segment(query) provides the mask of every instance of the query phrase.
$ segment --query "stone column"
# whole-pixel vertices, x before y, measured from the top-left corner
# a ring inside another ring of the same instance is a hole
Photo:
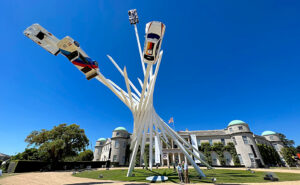
[[[175,162],[175,153],[172,153],[172,158],[174,164]]]
[[[181,157],[179,152],[178,155],[179,162],[181,165]]]
[[[170,168],[169,155],[169,153],[167,153],[167,164],[168,168]]]
[[[172,138],[171,142],[171,146],[172,144],[171,148],[174,149],[174,142]]]

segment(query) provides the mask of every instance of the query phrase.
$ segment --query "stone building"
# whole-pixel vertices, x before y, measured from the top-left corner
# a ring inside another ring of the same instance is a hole
[[[116,162],[120,165],[125,165],[126,154],[126,150],[127,146],[130,142],[130,133],[123,127],[118,127],[112,132],[112,137],[107,139],[103,138],[99,138],[96,143],[94,153],[94,161],[105,161],[109,160],[112,162]]]
[[[220,142],[226,145],[230,142],[234,144],[240,163],[246,167],[257,167],[264,166],[264,162],[260,154],[257,144],[265,144],[274,147],[279,154],[283,163],[284,161],[279,151],[283,148],[283,144],[276,133],[271,131],[264,131],[261,136],[253,134],[250,129],[248,124],[240,120],[232,120],[225,129],[216,130],[196,131],[178,131],[179,135],[191,143],[191,137],[196,138],[196,145],[201,146],[201,143],[208,143],[211,145]],[[117,162],[121,165],[125,165],[126,146],[130,144],[130,135],[124,127],[118,127],[113,131],[112,138],[107,139],[101,138],[96,142],[94,157],[94,161],[105,161],[109,159],[113,162]],[[173,141],[171,139],[171,145],[168,146],[161,141],[162,151],[160,160],[162,166],[168,166],[175,162],[180,162],[183,160],[187,161],[183,154]],[[225,150],[223,154],[227,166],[234,166],[232,155]],[[211,156],[212,166],[221,166],[217,152],[212,151]],[[145,141],[149,141],[149,137],[148,139]]]

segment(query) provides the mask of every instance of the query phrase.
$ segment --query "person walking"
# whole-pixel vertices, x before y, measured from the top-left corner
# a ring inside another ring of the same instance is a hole
[[[184,175],[185,179],[184,177],[185,181],[184,179],[185,183],[189,183],[190,182],[189,178],[188,169],[188,163],[185,163],[185,161],[181,162],[183,163]]]
[[[184,182],[183,175],[183,170],[181,164],[178,164],[177,169],[179,179],[182,184]]]

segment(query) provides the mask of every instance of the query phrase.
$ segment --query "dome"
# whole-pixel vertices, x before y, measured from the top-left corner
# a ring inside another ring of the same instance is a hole
[[[244,121],[240,120],[233,120],[227,125],[230,126],[240,124],[246,124]]]
[[[115,131],[127,131],[126,128],[122,127],[118,127],[113,130]]]
[[[261,136],[272,135],[276,134],[276,132],[270,131],[265,131],[261,134],[263,135]]]
[[[106,139],[104,138],[100,138],[96,141],[106,141]]]

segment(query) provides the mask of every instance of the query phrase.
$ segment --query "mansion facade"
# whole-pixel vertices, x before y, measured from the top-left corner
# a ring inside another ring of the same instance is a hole
[[[256,135],[251,132],[248,124],[240,120],[232,120],[225,129],[216,130],[182,131],[177,132],[180,136],[190,143],[192,143],[190,138],[195,138],[193,145],[201,146],[201,143],[209,143],[210,145],[221,142],[225,146],[229,143],[233,143],[241,165],[248,167],[259,167],[265,165],[258,148],[257,144],[263,144],[274,147],[274,148],[278,153],[284,165],[284,160],[280,152],[284,146],[279,138],[278,134],[272,131],[266,131],[261,134],[263,135]],[[128,164],[126,162],[130,154],[128,150],[130,143],[131,134],[123,127],[117,127],[113,132],[111,138],[101,138],[97,140],[94,152],[94,161],[105,161],[109,160],[123,166]],[[183,161],[187,161],[184,155],[172,140],[171,141],[170,146],[161,141],[161,156],[159,160],[161,166],[169,166],[174,163]],[[223,155],[224,155],[226,166],[234,166],[233,157],[228,151],[224,151]],[[221,166],[217,152],[212,151],[211,156],[212,166]],[[149,138],[145,141],[149,143]]]

